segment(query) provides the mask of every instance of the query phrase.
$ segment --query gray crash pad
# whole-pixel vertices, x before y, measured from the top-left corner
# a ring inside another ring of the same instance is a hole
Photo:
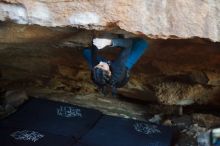
[[[80,144],[77,146],[169,146],[171,145],[172,135],[172,129],[168,127],[158,125],[150,123],[128,119],[121,118],[109,116],[103,116],[92,130],[90,130],[88,134],[87,134],[80,140]]]
[[[36,130],[47,132],[52,134],[65,136],[69,136],[73,137],[77,139],[89,131],[96,123],[102,115],[102,113],[96,110],[90,109],[85,108],[60,102],[48,101],[50,100],[37,99],[33,98],[23,105],[18,111],[2,121],[0,123],[2,125],[18,128],[32,128]]]
[[[98,111],[68,104],[59,102],[55,102],[47,100],[37,99],[33,98],[23,105],[21,107],[18,111],[0,122],[0,137],[1,135],[0,144],[2,146],[10,146],[19,145],[26,146],[33,145],[45,146],[49,145],[58,146],[70,146],[68,145],[79,146],[170,146],[172,137],[172,129],[168,127],[140,121],[109,116],[103,115]]]
[[[59,135],[55,135],[45,132],[40,132],[36,130],[26,129],[15,128],[5,127],[1,127],[0,134],[0,145],[3,146],[75,146],[73,145],[77,142],[73,139],[74,138],[61,136]]]

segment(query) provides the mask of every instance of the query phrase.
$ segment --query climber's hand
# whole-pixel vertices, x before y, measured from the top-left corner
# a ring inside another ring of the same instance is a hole
[[[102,49],[107,46],[110,46],[112,44],[112,40],[110,39],[99,38],[95,38],[94,40],[93,38],[93,43],[98,49]]]

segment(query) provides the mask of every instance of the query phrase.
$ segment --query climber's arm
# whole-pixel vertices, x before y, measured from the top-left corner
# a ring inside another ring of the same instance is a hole
[[[129,69],[131,69],[136,62],[137,64],[137,62],[144,53],[147,48],[148,50],[148,44],[146,40],[139,38],[135,39],[133,39],[132,49],[130,54],[125,64],[128,68]]]
[[[90,71],[94,66],[95,66],[101,61],[107,61],[105,57],[97,55],[97,53],[98,49],[94,46],[90,47],[92,48],[84,48],[83,51],[83,55],[89,66]]]
[[[92,58],[92,50],[89,48],[84,48],[83,51],[83,56],[87,62],[89,66],[90,69],[92,69],[92,63],[93,65]]]

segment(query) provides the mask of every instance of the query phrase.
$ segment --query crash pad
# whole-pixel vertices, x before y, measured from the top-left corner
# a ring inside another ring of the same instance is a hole
[[[0,134],[0,145],[3,146],[74,146],[74,143],[77,143],[71,137],[67,137],[58,135],[51,134],[46,132],[43,132],[31,129],[9,128],[11,127],[1,127]]]
[[[169,146],[171,145],[172,133],[172,129],[168,127],[163,126],[150,123],[146,122],[133,120],[131,119],[127,119],[109,116],[103,116],[92,130],[91,130],[80,140],[80,144],[76,146]]]
[[[33,128],[37,130],[47,132],[53,134],[65,136],[71,136],[77,139],[89,131],[96,123],[102,115],[102,113],[96,110],[90,109],[85,108],[69,104],[42,99],[38,99],[34,98],[32,99],[31,99],[26,103],[18,109],[18,111],[10,116],[4,120],[0,122],[1,125],[10,125],[11,127],[20,128]]]

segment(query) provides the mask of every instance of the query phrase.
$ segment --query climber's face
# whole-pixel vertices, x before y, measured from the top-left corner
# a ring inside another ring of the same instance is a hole
[[[100,63],[94,67],[96,67],[101,69],[107,71],[109,76],[111,76],[111,73],[109,65],[107,63],[100,61],[102,62],[98,62]]]

